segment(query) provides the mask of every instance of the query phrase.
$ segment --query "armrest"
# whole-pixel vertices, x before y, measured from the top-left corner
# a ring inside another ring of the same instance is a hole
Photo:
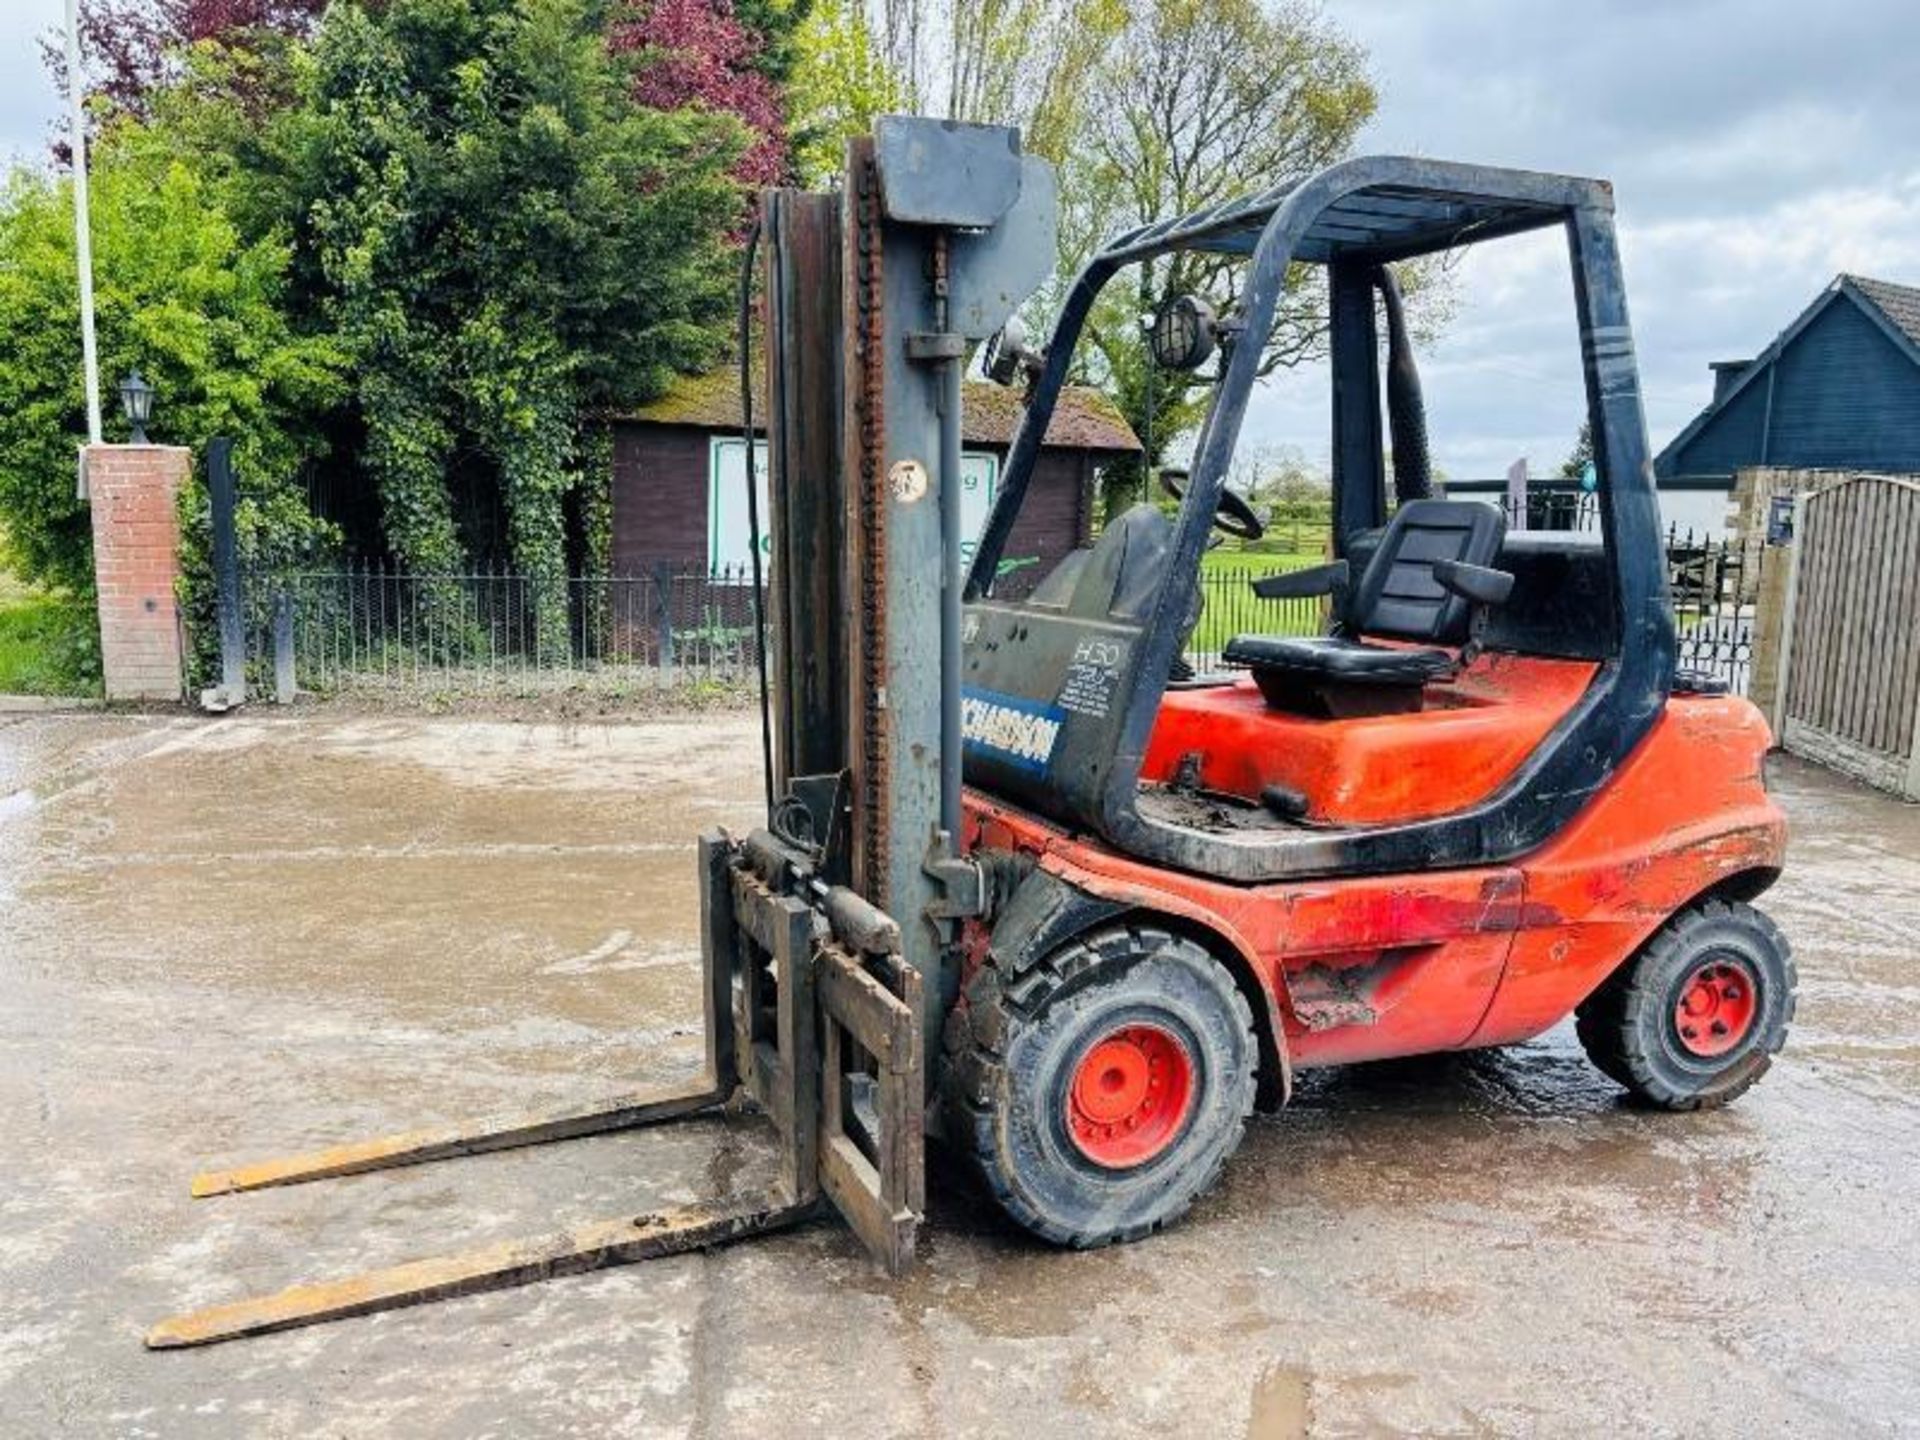
[[[1434,579],[1445,590],[1476,605],[1495,606],[1504,603],[1509,597],[1516,578],[1509,572],[1453,560],[1434,561],[1431,568]]]
[[[1343,596],[1349,585],[1350,569],[1347,561],[1339,560],[1330,563],[1257,579],[1251,582],[1254,593],[1264,599],[1308,598],[1324,595]]]

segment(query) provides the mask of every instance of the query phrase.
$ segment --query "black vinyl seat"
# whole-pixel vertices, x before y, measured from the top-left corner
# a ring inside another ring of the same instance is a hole
[[[1249,666],[1270,705],[1326,716],[1417,709],[1421,687],[1453,674],[1457,661],[1445,647],[1466,641],[1474,603],[1458,589],[1443,585],[1433,569],[1437,563],[1485,568],[1497,557],[1505,535],[1505,518],[1497,508],[1479,502],[1424,499],[1404,502],[1396,511],[1349,597],[1346,561],[1255,581],[1255,591],[1268,599],[1329,594],[1334,597],[1334,634],[1324,637],[1237,636],[1222,651],[1226,663]],[[1360,635],[1424,643],[1428,648],[1371,644]]]
[[[1422,686],[1447,674],[1453,666],[1453,655],[1442,649],[1415,649],[1377,645],[1341,637],[1288,637],[1242,636],[1230,640],[1222,656],[1229,663],[1260,669],[1283,669],[1350,683]]]

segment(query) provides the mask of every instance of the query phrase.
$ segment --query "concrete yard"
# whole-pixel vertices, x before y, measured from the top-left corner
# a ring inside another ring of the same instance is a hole
[[[1177,1230],[1141,1245],[1081,1255],[1043,1249],[945,1185],[914,1273],[889,1282],[833,1222],[721,1251],[196,1351],[147,1354],[141,1333],[168,1312],[456,1247],[750,1189],[769,1173],[770,1150],[750,1121],[706,1121],[313,1186],[195,1203],[185,1186],[195,1168],[476,1113],[560,1101],[693,1073],[699,1058],[693,840],[700,828],[755,819],[757,727],[748,713],[577,727],[319,712],[289,718],[0,715],[0,1433],[7,1436],[1088,1435],[1500,1434],[1829,1435],[1920,1433],[1920,812],[1790,760],[1772,764],[1796,828],[1789,874],[1765,902],[1796,945],[1803,990],[1790,1048],[1756,1091],[1722,1114],[1667,1117],[1626,1108],[1562,1028],[1515,1050],[1310,1075],[1290,1112],[1257,1119],[1223,1183]]]

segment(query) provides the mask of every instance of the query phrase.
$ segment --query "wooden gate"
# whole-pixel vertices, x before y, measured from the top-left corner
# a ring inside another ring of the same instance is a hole
[[[1885,476],[1858,476],[1798,497],[1777,711],[1781,743],[1788,750],[1911,799],[1920,799],[1920,754],[1915,747],[1920,716],[1920,482]]]

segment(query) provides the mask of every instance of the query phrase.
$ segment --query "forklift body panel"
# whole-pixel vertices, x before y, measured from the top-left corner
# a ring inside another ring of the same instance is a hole
[[[1527,1040],[1562,1020],[1679,907],[1718,889],[1750,898],[1770,885],[1783,860],[1784,816],[1763,790],[1760,769],[1770,736],[1754,708],[1733,696],[1686,696],[1673,699],[1644,742],[1582,815],[1524,863],[1252,885],[1160,867],[976,792],[969,793],[969,839],[977,850],[1018,854],[1038,871],[1101,903],[1082,910],[1080,929],[1133,915],[1171,917],[1205,934],[1209,944],[1257,978],[1281,1027],[1272,1039],[1288,1070]],[[999,962],[1017,967],[1040,960],[1027,946],[995,929],[990,942]],[[1059,948],[1075,927],[1054,926],[1032,950]]]

